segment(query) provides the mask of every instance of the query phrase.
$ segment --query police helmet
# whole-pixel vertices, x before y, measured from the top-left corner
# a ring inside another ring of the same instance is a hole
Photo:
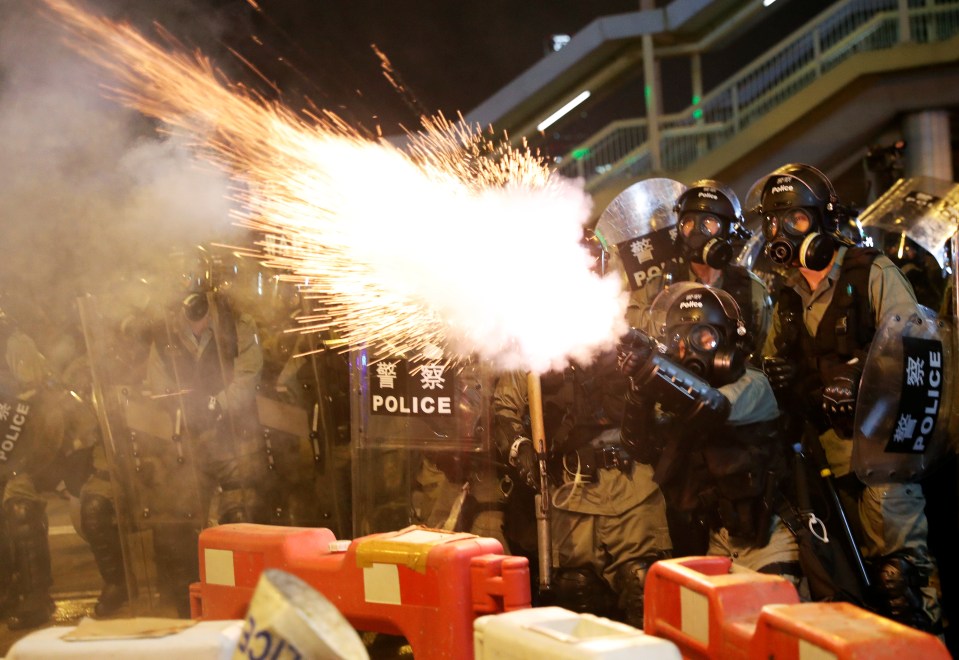
[[[733,382],[741,376],[745,368],[746,354],[746,329],[741,312],[734,298],[727,292],[717,288],[706,286],[690,288],[672,300],[666,313],[665,322],[665,335],[667,351],[684,366],[717,387]]]

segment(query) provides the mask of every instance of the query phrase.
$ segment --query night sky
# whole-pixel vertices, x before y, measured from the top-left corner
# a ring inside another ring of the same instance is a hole
[[[398,132],[399,126],[418,128],[420,115],[441,112],[452,118],[458,112],[467,113],[543,57],[552,33],[573,34],[600,16],[637,10],[638,0],[599,0],[564,2],[553,0],[491,0],[480,4],[447,0],[258,0],[258,11],[246,0],[167,0],[162,3],[146,3],[135,0],[96,0],[98,5],[118,16],[125,16],[145,30],[151,30],[150,21],[156,21],[185,42],[212,56],[233,77],[257,85],[252,76],[227,50],[237,49],[283,92],[284,101],[296,108],[307,98],[316,105],[336,112],[356,127],[372,131],[379,125],[388,134]],[[390,61],[406,90],[398,93],[385,79],[374,46]],[[272,92],[260,81],[260,91]]]

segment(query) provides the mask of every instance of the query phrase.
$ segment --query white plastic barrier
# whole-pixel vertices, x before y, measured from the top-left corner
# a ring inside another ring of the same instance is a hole
[[[617,660],[621,659],[680,660],[680,652],[673,642],[645,635],[642,631],[631,626],[588,614],[578,614],[560,607],[540,607],[480,617],[474,621],[474,660],[577,660],[590,659]]]
[[[114,639],[90,637],[73,641],[64,639],[65,635],[74,634],[84,623],[79,626],[55,626],[35,631],[17,641],[8,651],[5,660],[48,660],[52,658],[66,658],[96,660],[107,658],[135,658],[139,660],[182,658],[192,660],[228,660],[233,657],[243,626],[243,620],[221,620],[200,622],[166,635],[146,638]],[[170,619],[171,626],[183,625],[184,620]],[[133,619],[127,621],[132,623],[140,621]]]

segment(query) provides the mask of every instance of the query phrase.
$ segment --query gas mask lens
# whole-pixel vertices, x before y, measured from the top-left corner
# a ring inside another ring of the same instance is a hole
[[[715,216],[710,214],[700,213],[687,213],[682,216],[679,223],[679,228],[680,232],[684,237],[689,238],[698,228],[698,232],[708,237],[713,237],[718,235],[722,228],[722,222]]]
[[[769,240],[778,236],[782,230],[789,234],[796,236],[802,236],[808,234],[814,229],[815,225],[811,209],[801,208],[792,208],[776,214],[767,215],[763,227],[764,236]]]
[[[696,325],[691,328],[688,337],[689,343],[694,350],[700,353],[709,353],[715,351],[719,344],[719,337],[718,332],[714,327],[707,325]]]

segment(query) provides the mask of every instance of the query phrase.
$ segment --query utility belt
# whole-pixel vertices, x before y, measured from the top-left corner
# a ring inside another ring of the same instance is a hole
[[[554,475],[560,483],[577,480],[581,482],[595,482],[599,469],[617,469],[626,474],[631,473],[635,461],[623,447],[616,445],[610,445],[596,446],[589,444],[565,453],[552,463]]]

